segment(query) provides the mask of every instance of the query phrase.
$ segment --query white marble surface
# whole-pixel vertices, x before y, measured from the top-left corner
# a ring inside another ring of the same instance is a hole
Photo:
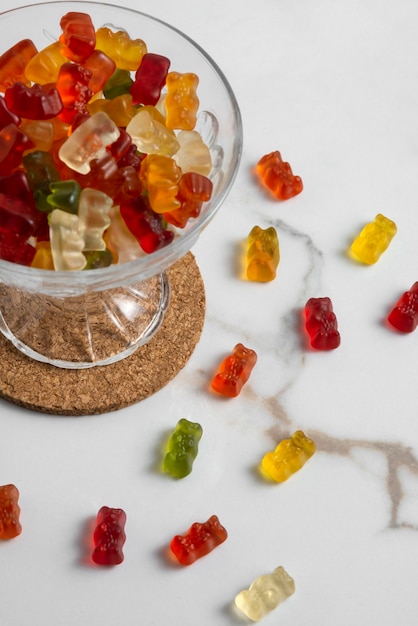
[[[242,110],[245,138],[240,172],[230,195],[193,250],[206,285],[207,313],[201,340],[184,370],[158,394],[136,405],[107,415],[67,418],[41,415],[0,401],[1,444],[0,484],[15,483],[21,492],[23,535],[0,546],[1,580],[0,623],[5,626],[177,625],[223,626],[245,624],[230,608],[236,594],[258,576],[282,564],[296,581],[296,594],[263,621],[266,625],[325,626],[363,624],[415,626],[418,607],[418,441],[417,362],[418,332],[404,337],[389,330],[382,322],[398,297],[418,279],[418,80],[418,5],[415,0],[351,0],[259,0],[253,3],[215,0],[207,4],[189,0],[142,2],[124,0],[122,5],[140,9],[175,25],[201,44],[221,66],[234,89]],[[84,542],[93,517],[101,505],[124,507],[128,517],[124,564],[101,571],[86,564]],[[181,416],[202,423],[204,434],[192,475],[178,483],[154,470],[162,440]],[[282,256],[276,281],[263,285],[241,281],[238,268],[239,248],[253,225],[277,226]],[[172,536],[216,513],[229,532],[228,542],[189,568],[175,568],[165,560],[165,549]],[[318,451],[300,472],[281,485],[266,484],[258,477],[257,466],[264,453],[296,429],[302,429],[317,442]],[[341,348],[327,354],[306,351],[300,329],[300,311],[309,296],[331,297],[342,337]],[[238,398],[224,401],[207,390],[218,361],[239,341],[256,350],[259,359],[250,381]],[[303,194],[282,204],[272,201],[256,184],[251,170],[260,156],[278,149],[305,183]],[[398,234],[376,266],[362,267],[347,258],[346,249],[360,228],[380,211],[398,223]],[[4,0],[2,8],[19,6],[18,0]]]

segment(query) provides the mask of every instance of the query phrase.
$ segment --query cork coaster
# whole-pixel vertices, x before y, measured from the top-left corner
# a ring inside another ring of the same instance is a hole
[[[171,381],[186,364],[199,340],[203,328],[205,313],[205,294],[203,280],[193,255],[189,252],[167,271],[171,287],[171,300],[161,328],[148,343],[123,360],[113,364],[80,370],[63,369],[28,358],[14,347],[12,343],[0,334],[0,397],[28,409],[49,414],[76,416],[98,414],[117,410],[140,401],[152,395]]]

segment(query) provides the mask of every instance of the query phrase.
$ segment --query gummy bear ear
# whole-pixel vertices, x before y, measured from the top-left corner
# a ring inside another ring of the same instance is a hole
[[[295,584],[293,579],[283,567],[284,566],[278,566],[273,572],[273,574],[277,576],[280,580],[280,581],[286,585],[291,589],[293,589],[293,593],[295,589]]]

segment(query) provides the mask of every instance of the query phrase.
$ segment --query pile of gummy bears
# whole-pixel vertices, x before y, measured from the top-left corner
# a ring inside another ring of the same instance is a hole
[[[125,31],[113,32],[108,26],[95,29],[89,14],[70,11],[60,19],[60,39],[39,51],[30,39],[21,40],[0,56],[0,147],[0,259],[43,269],[68,270],[95,269],[139,257],[169,245],[190,219],[198,217],[202,207],[212,196],[213,184],[208,176],[212,168],[211,152],[195,128],[199,103],[196,91],[200,80],[196,74],[170,71],[170,59],[147,51],[146,43],[140,39],[132,40]]]

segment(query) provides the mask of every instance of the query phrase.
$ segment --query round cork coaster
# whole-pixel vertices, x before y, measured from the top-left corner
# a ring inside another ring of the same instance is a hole
[[[63,369],[28,358],[14,347],[12,343],[0,334],[0,397],[23,407],[48,414],[76,416],[98,414],[117,410],[145,399],[164,387],[185,366],[200,338],[205,318],[205,294],[203,280],[193,255],[189,252],[167,270],[171,288],[171,301],[161,327],[150,341],[124,360],[108,365],[79,370]]]

